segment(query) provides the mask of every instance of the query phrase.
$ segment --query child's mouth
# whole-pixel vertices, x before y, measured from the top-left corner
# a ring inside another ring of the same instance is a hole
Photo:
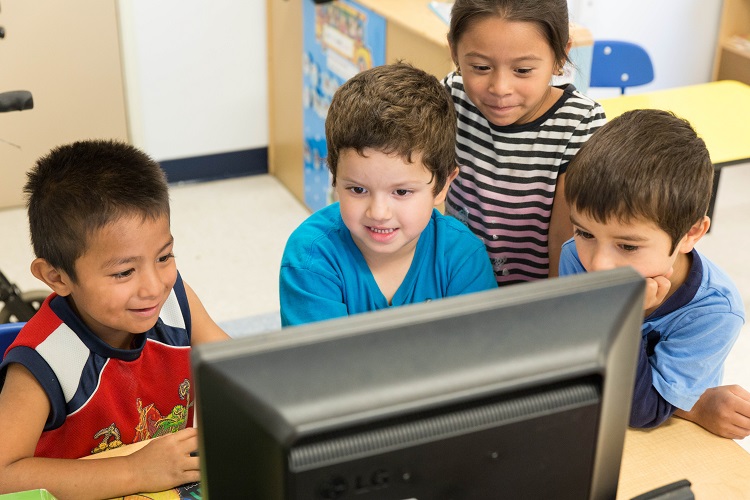
[[[131,309],[132,312],[138,315],[145,316],[149,316],[153,314],[157,311],[158,307],[159,306],[153,306],[151,307],[135,309]]]
[[[368,227],[368,230],[375,233],[380,234],[389,234],[395,231],[397,229],[393,228],[384,228]]]

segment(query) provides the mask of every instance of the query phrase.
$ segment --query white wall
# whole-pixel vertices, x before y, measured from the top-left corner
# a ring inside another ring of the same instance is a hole
[[[710,82],[722,0],[569,0],[571,19],[589,28],[594,39],[620,39],[638,43],[647,49],[654,65],[655,79],[651,84],[629,89],[628,94],[692,84]],[[619,90],[601,89],[590,89],[588,94],[595,98],[619,94]]]
[[[266,62],[266,0],[118,0],[128,116],[131,141],[159,161],[264,147],[268,146]]]
[[[266,63],[266,0],[118,0],[131,139],[159,161],[263,147],[268,145]],[[569,0],[571,18],[590,29],[595,39],[615,38],[638,42],[650,52],[655,66],[655,81],[648,85],[628,90],[632,93],[710,81],[721,4],[721,0]],[[595,98],[616,95],[618,90],[590,89],[588,93]]]

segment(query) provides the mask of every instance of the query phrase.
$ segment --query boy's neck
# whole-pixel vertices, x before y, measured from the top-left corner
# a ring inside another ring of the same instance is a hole
[[[390,306],[394,296],[403,282],[411,266],[414,257],[416,246],[410,252],[399,255],[393,254],[380,258],[373,259],[364,258],[380,290]]]
[[[692,264],[692,253],[679,253],[677,258],[673,266],[674,271],[670,279],[672,285],[668,294],[667,297],[669,297],[680,287],[685,283],[689,274]]]

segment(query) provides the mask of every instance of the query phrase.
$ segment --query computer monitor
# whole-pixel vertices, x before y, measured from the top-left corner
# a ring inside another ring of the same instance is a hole
[[[235,498],[280,499],[382,499],[615,498],[625,432],[630,410],[642,318],[644,280],[629,267],[616,270],[552,279],[284,329],[277,332],[196,347],[193,353],[201,463],[201,493],[211,500]]]

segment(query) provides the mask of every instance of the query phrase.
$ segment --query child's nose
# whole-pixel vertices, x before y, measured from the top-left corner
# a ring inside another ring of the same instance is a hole
[[[490,83],[489,91],[493,94],[498,95],[505,95],[510,93],[510,80],[509,76],[503,73],[503,71],[497,70],[493,74]]]
[[[368,207],[368,211],[367,216],[371,219],[380,221],[389,219],[391,214],[390,207],[389,203],[383,197],[377,196],[373,196],[370,203]]]
[[[608,270],[617,267],[617,263],[611,254],[611,253],[603,249],[599,249],[594,251],[592,255],[591,262],[591,269],[587,269],[587,271],[595,271]]]
[[[163,287],[163,283],[157,271],[153,270],[154,271],[145,271],[141,273],[139,295],[143,297],[154,297],[159,295]]]

